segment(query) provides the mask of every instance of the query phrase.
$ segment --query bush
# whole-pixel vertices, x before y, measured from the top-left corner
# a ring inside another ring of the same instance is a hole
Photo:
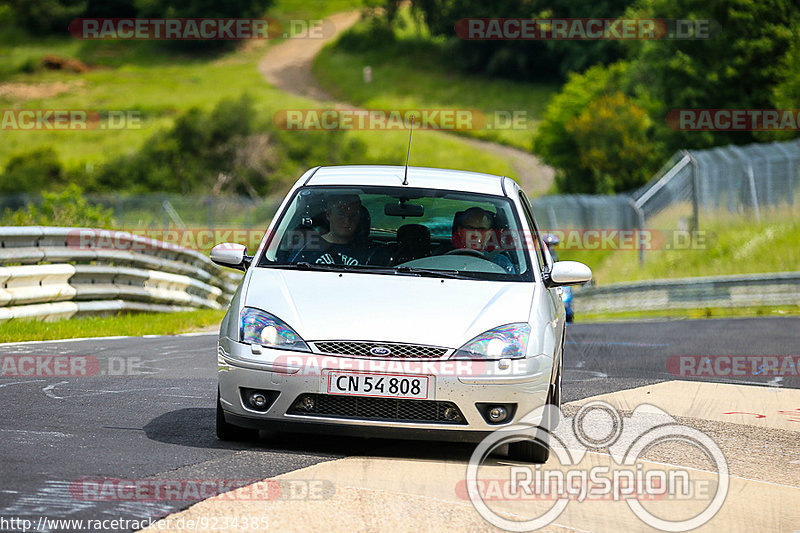
[[[37,206],[31,203],[16,211],[6,210],[3,217],[3,225],[13,225],[76,226],[96,228],[111,228],[115,225],[112,216],[112,210],[96,205],[90,204],[84,196],[79,186],[71,184],[62,193],[42,193],[43,199],[41,206]]]
[[[360,161],[365,150],[363,143],[346,137],[344,132],[304,132],[277,130],[272,123],[259,123],[250,99],[246,95],[236,100],[222,100],[210,113],[194,108],[179,116],[172,128],[154,134],[136,154],[112,160],[101,167],[94,178],[93,188],[97,190],[125,190],[135,192],[158,191],[184,193],[203,191],[229,192],[254,196],[268,195],[280,184],[297,177],[298,172],[315,165]]]
[[[262,17],[273,3],[273,0],[134,0],[138,17],[151,18],[250,18]],[[185,41],[161,41],[162,45],[173,49],[203,51],[214,51],[234,46],[237,41],[213,40],[187,40]]]
[[[64,184],[65,180],[63,169],[56,153],[52,148],[48,147],[34,150],[30,152],[12,157],[9,161],[4,171],[0,176],[0,193],[38,192],[56,185]]]
[[[254,111],[248,98],[244,96],[237,100],[222,100],[211,112],[205,112],[197,108],[193,108],[179,116],[171,128],[153,135],[136,154],[110,161],[101,168],[96,179],[96,187],[102,189],[123,189],[135,191],[160,191],[186,193],[200,188],[212,186],[220,173],[233,174],[235,154],[243,139],[251,133]]]
[[[154,18],[248,18],[261,17],[272,4],[274,0],[9,0],[15,20],[23,27],[34,33],[65,33],[71,20],[82,17],[122,18],[127,17]],[[231,43],[228,41],[168,41],[169,45],[199,49],[216,48]]]
[[[88,5],[87,0],[10,0],[9,3],[12,9],[16,22],[26,29],[34,33],[66,33],[70,21],[84,14]]]

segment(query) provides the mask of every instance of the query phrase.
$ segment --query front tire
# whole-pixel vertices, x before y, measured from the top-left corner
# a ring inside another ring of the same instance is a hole
[[[561,380],[563,355],[559,363],[559,367],[555,381],[548,395],[547,406],[541,426],[536,428],[536,434],[532,440],[517,441],[509,444],[508,455],[509,459],[542,464],[548,460],[550,452],[549,443],[549,432],[554,430],[560,422],[561,392]]]
[[[519,441],[510,443],[508,449],[508,457],[513,460],[524,462],[544,464],[548,459],[550,454],[548,432],[541,428],[537,428],[535,438],[532,440]]]
[[[236,426],[225,421],[224,414],[221,404],[220,395],[218,390],[216,412],[216,434],[218,439],[224,441],[248,441],[257,440],[258,436],[258,430]]]

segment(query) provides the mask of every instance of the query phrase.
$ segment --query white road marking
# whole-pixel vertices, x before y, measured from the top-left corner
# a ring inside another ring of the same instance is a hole
[[[0,429],[0,432],[8,433],[37,435],[58,438],[71,438],[76,435],[52,431],[37,431],[29,430],[7,429]]]
[[[70,382],[64,381],[46,386],[42,390],[47,396],[53,399],[61,400],[76,397],[96,396],[106,394],[119,394],[132,392],[153,391],[162,391],[172,389],[179,389],[179,387],[161,387],[139,388],[133,389],[111,390],[73,389],[69,391],[77,391],[83,393],[75,394],[71,394],[67,396],[58,396],[53,390],[60,385],[68,384]]]
[[[0,384],[0,388],[12,385],[39,382],[47,381],[43,379],[36,379],[34,380],[29,380],[12,382],[4,383]]]

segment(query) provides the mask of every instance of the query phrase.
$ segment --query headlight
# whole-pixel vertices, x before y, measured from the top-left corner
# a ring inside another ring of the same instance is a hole
[[[453,354],[452,358],[465,359],[488,359],[511,358],[520,358],[525,356],[531,327],[526,323],[515,323],[498,327],[485,332],[468,342]]]
[[[258,344],[266,347],[300,351],[311,351],[306,344],[293,329],[276,317],[259,309],[251,308],[244,308],[241,314],[240,338],[243,343]]]

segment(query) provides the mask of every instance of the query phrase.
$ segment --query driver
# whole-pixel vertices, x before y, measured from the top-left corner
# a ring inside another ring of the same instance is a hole
[[[334,194],[327,197],[325,215],[329,223],[329,230],[321,236],[323,243],[321,254],[313,262],[317,263],[330,264],[361,265],[367,261],[368,249],[365,240],[359,233],[362,228],[362,204],[359,196],[355,194]]]
[[[492,212],[476,206],[466,210],[458,225],[453,228],[452,242],[455,249],[468,249],[483,252],[485,258],[502,267],[510,273],[515,273],[516,269],[510,259],[502,253],[490,253],[498,246],[497,233],[492,227],[495,216]]]

